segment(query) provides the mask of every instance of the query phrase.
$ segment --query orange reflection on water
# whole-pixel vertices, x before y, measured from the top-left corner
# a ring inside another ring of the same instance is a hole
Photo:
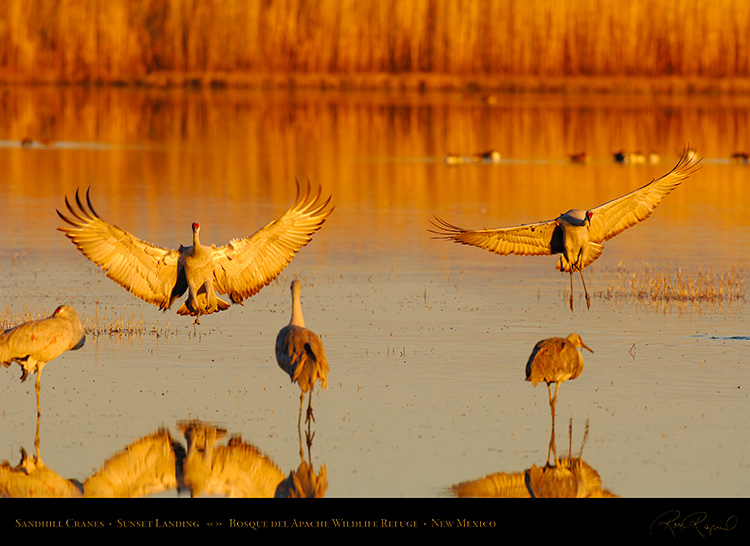
[[[669,171],[687,142],[705,156],[704,169],[666,200],[657,213],[674,225],[687,225],[710,218],[711,226],[746,226],[749,166],[729,164],[728,158],[735,150],[750,149],[750,100],[740,98],[709,101],[701,97],[668,99],[507,95],[488,102],[479,96],[443,94],[407,95],[280,92],[100,89],[42,87],[6,89],[0,108],[5,146],[0,151],[6,169],[0,195],[22,204],[10,213],[10,222],[49,231],[59,224],[53,210],[78,187],[92,187],[93,204],[105,218],[161,245],[189,240],[189,224],[196,219],[212,227],[206,235],[218,243],[255,230],[287,208],[294,197],[294,179],[310,180],[333,195],[337,209],[330,226],[362,241],[382,233],[385,246],[409,245],[424,235],[428,219],[434,212],[467,225],[521,223],[554,217],[569,208],[594,206],[624,194]],[[611,153],[620,149],[659,152],[659,165],[615,166]],[[492,148],[502,153],[500,164],[446,165],[446,153],[470,154]],[[568,155],[585,150],[591,159],[587,165],[571,164]],[[36,141],[29,149],[19,146],[22,137]],[[318,245],[325,247],[334,240],[319,236]]]

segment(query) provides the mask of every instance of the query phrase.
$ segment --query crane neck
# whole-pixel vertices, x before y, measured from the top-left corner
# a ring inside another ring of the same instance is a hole
[[[300,294],[301,290],[299,284],[296,282],[292,284],[292,313],[291,317],[290,324],[295,326],[304,327],[305,325],[302,310],[300,298]]]

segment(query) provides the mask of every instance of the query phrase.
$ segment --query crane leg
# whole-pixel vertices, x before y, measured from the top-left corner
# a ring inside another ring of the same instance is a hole
[[[548,450],[548,454],[546,466],[550,466],[550,459],[552,454],[554,453],[555,466],[558,466],[558,458],[556,448],[554,422],[552,427]]]
[[[583,275],[582,270],[579,269],[579,273],[581,277],[582,283],[584,290],[587,306],[588,309],[590,309],[590,297],[587,291],[584,278]],[[572,279],[572,272],[571,274],[571,281]]]
[[[37,402],[37,412],[39,418],[41,416],[40,403],[40,388],[41,388],[40,384],[42,372],[42,369],[38,369],[37,374],[36,382],[35,386]]]
[[[554,428],[555,414],[555,412],[557,396],[559,387],[559,383],[555,383],[556,386],[554,394],[554,396],[552,396],[551,391],[550,384],[548,384],[548,388],[550,391],[550,402],[553,425]]]
[[[311,419],[314,423],[315,420],[312,409],[311,404],[313,390],[311,387],[308,402],[308,403],[306,422],[309,423]]]
[[[304,404],[304,397],[305,395],[304,390],[301,394],[300,399],[300,405],[298,419],[298,429],[300,428],[301,422],[302,409]]]
[[[571,266],[570,273],[570,296],[569,303],[571,311],[572,313],[574,309],[573,282],[573,270]]]

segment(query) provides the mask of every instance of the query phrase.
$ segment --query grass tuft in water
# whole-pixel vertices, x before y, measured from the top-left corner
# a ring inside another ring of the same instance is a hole
[[[644,268],[636,271],[619,267],[606,273],[600,288],[594,291],[596,297],[614,304],[632,303],[657,310],[673,305],[682,306],[689,306],[693,309],[701,311],[717,310],[729,305],[742,305],[746,301],[745,272],[743,266],[735,265],[725,270],[705,269],[701,267],[696,271],[685,271],[681,268],[652,267],[647,264]]]

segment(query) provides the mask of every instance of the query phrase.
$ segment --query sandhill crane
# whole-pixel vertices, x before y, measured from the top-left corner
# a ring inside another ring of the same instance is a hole
[[[216,295],[227,294],[233,303],[242,303],[244,299],[253,296],[278,276],[300,249],[310,242],[313,234],[321,227],[333,208],[326,209],[331,197],[319,205],[321,190],[311,199],[309,182],[305,194],[300,200],[300,187],[297,183],[297,201],[286,213],[248,237],[231,240],[229,244],[220,247],[202,245],[199,240],[200,224],[192,223],[193,245],[176,250],[161,248],[139,239],[128,232],[101,219],[92,207],[88,190],[86,194],[87,209],[76,190],[77,211],[65,198],[66,206],[74,218],[70,219],[58,211],[58,215],[73,227],[58,227],[88,259],[99,265],[108,277],[138,297],[165,310],[187,290],[188,298],[178,310],[177,314],[195,316],[197,325],[201,316],[229,308],[230,304]]]
[[[77,312],[74,308],[68,305],[60,305],[49,318],[32,321],[21,324],[0,334],[0,363],[7,367],[14,361],[20,365],[23,371],[21,381],[25,381],[29,373],[37,372],[36,385],[37,407],[37,415],[41,416],[40,405],[40,386],[42,371],[46,364],[66,351],[79,349],[85,344],[85,333]]]
[[[590,301],[582,271],[600,256],[604,248],[601,243],[648,218],[664,197],[697,170],[699,161],[689,148],[685,148],[680,160],[669,173],[630,193],[589,210],[572,209],[551,220],[511,227],[493,229],[467,230],[448,223],[436,216],[432,223],[437,229],[429,232],[458,243],[476,246],[501,255],[541,255],[562,254],[556,266],[559,271],[570,273],[571,292],[569,303],[573,312],[573,273],[578,270],[581,278],[588,308],[590,308]]]
[[[275,352],[278,364],[290,377],[292,382],[297,382],[301,390],[298,428],[300,424],[302,411],[305,394],[310,391],[306,420],[307,424],[314,418],[311,403],[312,393],[315,382],[319,380],[322,389],[326,391],[329,369],[323,344],[318,335],[305,327],[300,300],[301,284],[297,279],[291,283],[292,303],[292,312],[291,319],[288,325],[280,330],[276,340]]]
[[[548,388],[551,413],[554,429],[555,410],[558,391],[560,384],[564,381],[577,378],[583,370],[584,364],[583,355],[578,351],[579,347],[593,353],[593,350],[584,344],[580,336],[576,333],[572,333],[566,338],[550,338],[539,341],[535,346],[527,362],[526,369],[526,381],[531,381],[534,387],[538,382],[545,382]],[[554,382],[556,386],[553,397],[550,384]]]

